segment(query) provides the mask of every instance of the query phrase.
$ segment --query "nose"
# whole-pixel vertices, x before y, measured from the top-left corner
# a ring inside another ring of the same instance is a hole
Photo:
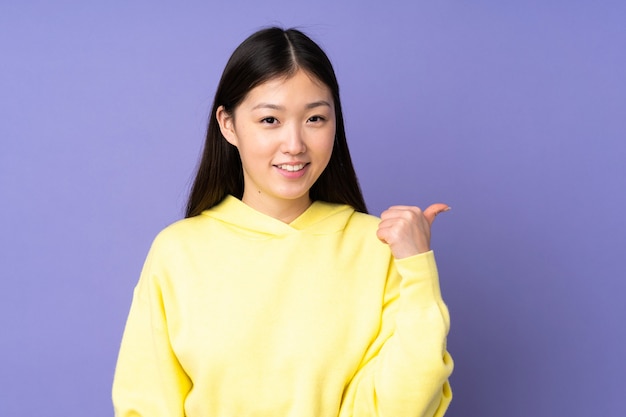
[[[285,134],[282,140],[281,151],[286,154],[295,155],[301,154],[306,152],[306,146],[301,128],[298,126],[294,126],[290,129],[285,129]]]

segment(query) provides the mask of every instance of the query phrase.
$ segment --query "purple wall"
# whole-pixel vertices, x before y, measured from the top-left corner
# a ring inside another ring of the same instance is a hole
[[[324,46],[338,70],[353,155],[371,211],[377,214],[389,204],[411,203],[423,206],[440,199],[454,208],[436,221],[434,238],[445,294],[453,319],[449,348],[457,363],[452,380],[455,396],[448,415],[485,417],[624,416],[626,273],[623,257],[626,243],[626,93],[626,3],[617,1],[440,2],[377,2],[322,0],[304,5],[268,0],[264,1],[184,2],[177,6],[145,1],[117,2],[3,2],[0,6],[0,361],[0,416],[111,416],[110,386],[118,347],[133,288],[152,238],[162,227],[181,217],[186,191],[197,159],[214,88],[231,49],[253,30],[272,23],[301,26]]]

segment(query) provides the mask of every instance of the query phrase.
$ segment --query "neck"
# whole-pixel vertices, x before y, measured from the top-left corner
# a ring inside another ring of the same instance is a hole
[[[244,192],[242,199],[243,202],[254,209],[262,213],[288,224],[290,223],[302,214],[312,203],[308,195],[292,200],[276,200],[269,198],[261,194],[248,195]]]

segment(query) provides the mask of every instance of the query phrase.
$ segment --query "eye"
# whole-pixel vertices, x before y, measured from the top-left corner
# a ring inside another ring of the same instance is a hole
[[[262,119],[261,118],[261,123],[266,124],[274,124],[278,123],[278,120],[274,117],[269,116],[271,117],[266,117]]]
[[[317,115],[309,118],[308,121],[314,123],[318,122],[322,122],[322,121],[326,120],[323,116]]]

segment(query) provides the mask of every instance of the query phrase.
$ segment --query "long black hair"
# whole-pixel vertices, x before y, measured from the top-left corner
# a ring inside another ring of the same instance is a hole
[[[226,195],[231,194],[238,198],[242,198],[244,186],[242,165],[237,148],[231,144],[223,137],[216,118],[216,110],[223,105],[226,112],[232,114],[236,108],[245,98],[249,91],[266,81],[277,77],[292,76],[299,68],[315,77],[330,89],[334,102],[336,122],[336,136],[329,163],[309,192],[310,199],[350,205],[357,211],[366,213],[367,209],[361,192],[348,149],[337,81],[332,65],[323,50],[300,30],[271,27],[259,31],[251,35],[235,49],[224,70],[216,92],[209,121],[203,153],[189,197],[186,210],[186,217],[195,216],[221,202]]]

